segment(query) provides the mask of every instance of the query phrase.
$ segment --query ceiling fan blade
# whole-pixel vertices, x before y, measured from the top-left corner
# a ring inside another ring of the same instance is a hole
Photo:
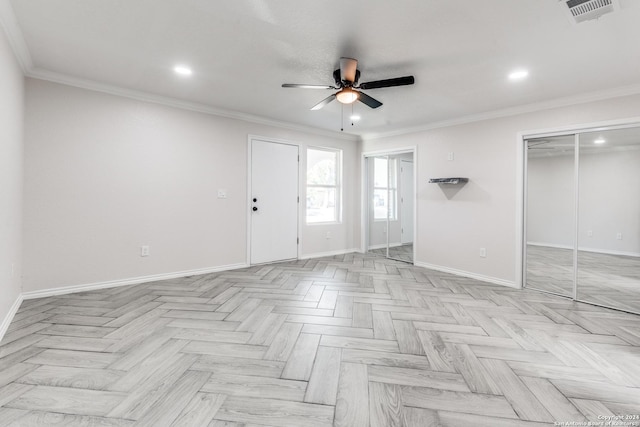
[[[326,85],[318,85],[298,84],[282,84],[283,89],[284,88],[293,88],[314,89],[336,89],[335,87]]]
[[[359,95],[358,100],[371,108],[377,108],[383,105],[381,102],[369,96],[362,92],[358,92]]]
[[[358,61],[354,59],[350,58],[340,58],[340,64],[341,80],[350,82],[352,83],[356,81],[356,73]]]
[[[318,110],[322,108],[326,105],[332,101],[337,97],[335,96],[337,95],[333,94],[331,95],[312,107],[311,110]]]
[[[415,80],[413,76],[405,76],[401,77],[381,80],[369,82],[361,83],[359,86],[360,89],[366,89],[364,90],[372,89],[389,87],[406,85],[410,85],[414,84]]]

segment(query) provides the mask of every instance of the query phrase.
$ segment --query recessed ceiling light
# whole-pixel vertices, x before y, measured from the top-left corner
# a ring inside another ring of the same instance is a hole
[[[356,121],[360,120],[361,117],[358,115],[354,115],[356,114],[352,115],[351,114],[350,118],[352,121]]]
[[[602,138],[597,138],[599,139],[593,140],[594,144],[603,144],[607,141],[606,140]]]
[[[180,75],[184,76],[188,76],[192,75],[192,71],[190,68],[183,65],[178,65],[174,67],[174,72]]]
[[[527,70],[516,70],[509,74],[509,79],[513,81],[517,80],[521,80],[527,77],[529,73],[528,72]]]

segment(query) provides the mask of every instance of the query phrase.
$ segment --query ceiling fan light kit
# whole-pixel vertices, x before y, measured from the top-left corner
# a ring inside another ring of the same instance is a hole
[[[318,110],[336,99],[343,104],[350,104],[359,101],[371,108],[377,108],[383,105],[381,102],[362,92],[361,90],[366,90],[414,84],[415,80],[413,76],[407,76],[361,83],[359,85],[360,72],[357,68],[358,61],[354,59],[353,58],[340,58],[340,68],[333,72],[333,78],[336,86],[300,84],[283,84],[282,87],[287,88],[320,89],[326,89],[339,90],[337,92],[324,99],[310,109],[313,110]]]
[[[356,91],[348,87],[346,87],[338,92],[337,94],[336,92],[336,99],[340,102],[344,104],[351,104],[356,101],[359,97],[359,93]]]

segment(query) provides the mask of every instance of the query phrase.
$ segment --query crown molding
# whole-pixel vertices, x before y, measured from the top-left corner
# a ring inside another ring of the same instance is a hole
[[[132,99],[140,101],[154,103],[215,116],[231,119],[307,133],[333,138],[357,142],[361,139],[357,135],[340,133],[333,131],[269,119],[264,117],[248,114],[236,111],[217,108],[203,104],[185,101],[175,98],[152,94],[147,92],[123,88],[118,86],[101,83],[91,80],[79,78],[42,69],[35,68],[25,73],[27,77],[51,82]]]
[[[11,47],[25,75],[29,77],[147,102],[155,103],[216,116],[285,129],[356,142],[366,141],[417,133],[436,129],[513,116],[567,106],[576,105],[626,96],[640,94],[640,84],[632,85],[550,100],[460,117],[448,120],[433,122],[386,132],[374,132],[358,134],[339,132],[281,121],[231,110],[216,108],[211,106],[124,88],[41,69],[35,67],[24,37],[17,20],[12,6],[9,0],[0,0],[0,26],[4,29]]]
[[[502,118],[563,107],[582,104],[633,95],[640,94],[640,84],[632,85],[572,96],[558,98],[553,100],[534,103],[455,118],[450,120],[429,123],[422,125],[386,132],[363,134],[361,137],[363,141],[367,141],[422,132],[442,128],[467,124],[482,121]]]
[[[184,101],[174,98],[156,95],[141,91],[137,91],[62,74],[35,67],[26,42],[17,20],[12,6],[9,0],[0,0],[0,25],[4,30],[10,45],[25,76],[118,96],[144,101],[231,119],[307,133],[348,141],[358,142],[362,139],[357,135],[333,131],[265,118],[260,116],[252,115],[231,110],[222,109],[202,104]]]
[[[0,0],[0,25],[4,30],[10,45],[24,73],[26,73],[33,68],[33,62],[25,40],[16,18],[13,8],[8,0]]]

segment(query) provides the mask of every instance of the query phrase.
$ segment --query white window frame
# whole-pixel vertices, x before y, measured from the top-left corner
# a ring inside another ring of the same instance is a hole
[[[306,156],[307,162],[305,172],[305,184],[306,188],[305,199],[305,223],[308,225],[331,224],[342,223],[342,167],[342,150],[335,148],[310,146],[306,148]],[[335,153],[336,157],[336,166],[335,171],[336,175],[335,180],[335,185],[329,185],[309,184],[307,176],[309,169],[308,154],[310,150]],[[335,219],[328,221],[309,221],[306,199],[310,188],[330,189],[334,189],[336,195],[335,206]]]
[[[374,218],[373,216],[374,221],[387,221],[387,217],[388,216],[388,221],[397,221],[398,212],[397,205],[398,200],[397,196],[398,192],[397,178],[397,163],[395,158],[383,157],[373,157],[374,167],[375,169],[375,160],[379,159],[387,161],[387,186],[375,186],[375,178],[373,189],[374,195],[376,190],[384,190],[387,194],[387,202],[389,205],[387,206],[387,216],[382,217],[375,217],[375,208],[373,212]],[[389,167],[392,161],[394,164],[394,170],[396,177],[394,177],[395,187],[390,186]]]

